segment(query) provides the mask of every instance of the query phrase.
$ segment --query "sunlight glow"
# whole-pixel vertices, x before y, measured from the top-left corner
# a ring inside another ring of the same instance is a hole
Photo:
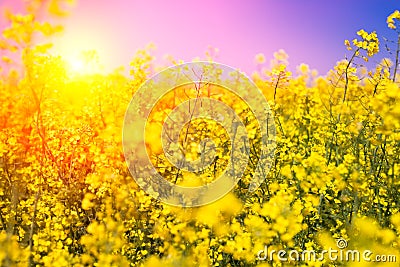
[[[62,55],[67,65],[67,67],[71,75],[87,75],[94,74],[102,72],[102,68],[100,64],[98,55],[96,50],[88,50],[86,51],[82,51],[78,54],[72,54],[66,53]]]
[[[107,60],[108,56],[116,49],[111,47],[107,43],[107,38],[100,33],[95,33],[81,27],[82,28],[74,28],[74,31],[70,32],[66,32],[63,36],[54,40],[53,53],[62,57],[65,61],[68,67],[69,72],[73,75],[85,75],[99,73],[104,73],[105,70],[104,66],[108,66],[110,65]]]
[[[69,67],[72,72],[77,73],[82,73],[87,71],[87,68],[86,70],[85,65],[88,65],[82,60],[84,59],[76,58],[69,58],[71,59],[67,59],[67,62]]]

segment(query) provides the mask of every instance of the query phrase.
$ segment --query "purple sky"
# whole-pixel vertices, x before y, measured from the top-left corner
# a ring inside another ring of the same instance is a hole
[[[386,27],[386,17],[396,9],[400,9],[400,0],[325,1],[317,0],[254,0],[244,1],[234,0],[210,1],[185,1],[181,0],[163,1],[149,0],[145,1],[131,0],[80,0],[73,9],[70,17],[64,20],[66,28],[65,34],[56,41],[56,45],[62,55],[71,56],[83,50],[94,49],[98,50],[101,62],[109,69],[122,65],[127,66],[136,50],[144,47],[152,41],[158,48],[154,53],[159,61],[167,53],[178,59],[189,61],[196,57],[203,57],[208,45],[220,49],[217,61],[239,68],[249,73],[255,70],[254,56],[258,53],[264,53],[268,61],[272,58],[273,52],[283,48],[289,55],[289,61],[292,69],[301,63],[308,63],[310,67],[318,70],[323,75],[348,53],[343,44],[344,39],[352,39],[356,37],[355,32],[362,28],[368,31],[376,30],[379,37],[385,36],[394,39],[394,33]],[[388,54],[381,53],[376,60]]]

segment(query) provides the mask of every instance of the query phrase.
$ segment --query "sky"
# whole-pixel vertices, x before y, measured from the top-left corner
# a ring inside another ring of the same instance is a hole
[[[268,60],[272,59],[273,53],[283,48],[289,56],[289,67],[293,69],[301,63],[305,63],[323,75],[349,52],[345,49],[344,40],[355,38],[358,30],[363,28],[367,31],[377,30],[378,36],[395,39],[394,32],[386,27],[386,17],[396,9],[400,9],[400,0],[357,0],[353,1],[343,0],[330,1],[314,0],[215,0],[192,1],[176,0],[165,1],[149,0],[145,1],[133,0],[79,0],[71,10],[70,16],[62,21],[65,26],[65,33],[55,41],[57,52],[66,57],[72,57],[84,50],[96,49],[106,70],[110,70],[122,65],[128,68],[129,63],[137,50],[143,48],[150,43],[154,43],[156,47],[154,54],[158,62],[162,62],[166,53],[177,59],[189,61],[196,57],[204,58],[205,53],[209,46],[220,49],[215,60],[242,70],[249,74],[256,69],[255,55],[262,52]],[[15,0],[0,0],[1,6],[18,6]],[[373,62],[377,62],[381,58],[389,55],[382,51]],[[380,50],[385,50],[383,44]]]

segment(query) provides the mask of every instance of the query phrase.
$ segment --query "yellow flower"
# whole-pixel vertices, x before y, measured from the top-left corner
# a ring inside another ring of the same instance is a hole
[[[257,64],[261,64],[265,63],[266,60],[264,54],[260,53],[255,56],[255,60]]]
[[[91,201],[95,198],[95,195],[90,193],[86,193],[82,201],[82,209],[87,210],[91,209],[94,205],[95,204]]]
[[[399,10],[395,10],[394,12],[390,14],[387,18],[387,21],[386,21],[388,25],[388,27],[392,29],[396,29],[395,22],[395,20],[400,20],[400,14]]]

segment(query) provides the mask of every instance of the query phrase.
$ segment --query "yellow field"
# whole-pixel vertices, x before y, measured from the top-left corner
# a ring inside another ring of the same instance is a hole
[[[174,207],[153,198],[139,187],[135,181],[146,177],[132,177],[124,158],[122,136],[125,112],[134,94],[155,71],[150,50],[139,50],[131,62],[131,75],[127,78],[121,71],[105,74],[77,72],[81,65],[70,66],[61,58],[51,56],[46,45],[35,45],[34,34],[50,35],[59,30],[57,26],[37,22],[34,15],[8,15],[13,25],[3,31],[0,48],[21,58],[19,67],[14,65],[15,58],[4,56],[0,87],[0,266],[400,266],[400,78],[396,58],[382,61],[375,69],[367,70],[357,66],[357,62],[369,59],[380,50],[377,34],[358,31],[355,41],[344,41],[352,57],[338,63],[326,77],[319,77],[304,64],[294,73],[288,72],[283,52],[276,54],[273,67],[266,68],[264,55],[256,55],[262,72],[255,72],[251,78],[267,99],[274,117],[276,132],[276,149],[271,168],[255,192],[248,191],[259,158],[261,122],[256,120],[250,106],[233,94],[217,86],[206,87],[197,94],[186,93],[185,87],[175,89],[158,102],[147,120],[146,129],[146,151],[158,172],[168,181],[190,187],[211,183],[219,177],[231,160],[230,149],[232,142],[226,129],[211,120],[194,119],[183,127],[175,150],[184,149],[191,160],[202,158],[197,145],[205,138],[212,138],[217,159],[213,158],[210,166],[199,172],[182,171],[167,161],[160,139],[163,121],[174,108],[185,101],[201,97],[221,101],[234,110],[243,122],[249,141],[248,146],[242,148],[249,160],[242,177],[233,190],[218,201],[198,207]],[[319,260],[296,259],[296,255],[308,249],[318,253],[332,249],[338,250],[336,256],[349,250],[361,251],[361,261],[329,258],[327,254]],[[394,28],[400,14],[396,11],[388,20],[389,27]],[[277,252],[270,258],[268,252],[286,250],[286,260],[279,259]],[[367,259],[362,255],[366,250],[371,251]]]

